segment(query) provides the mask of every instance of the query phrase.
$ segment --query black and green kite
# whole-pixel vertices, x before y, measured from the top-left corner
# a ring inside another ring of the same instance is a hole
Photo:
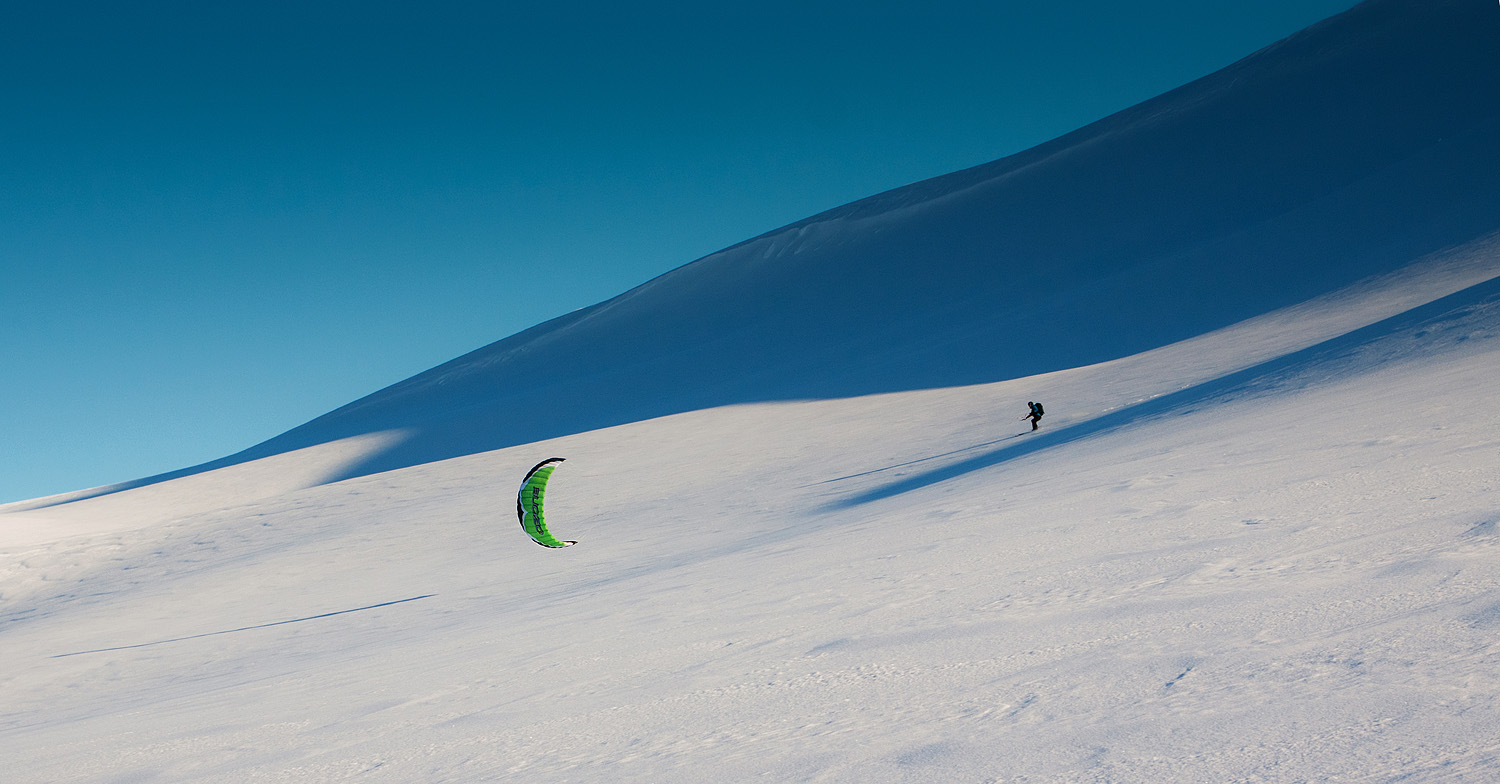
[[[546,486],[551,475],[564,458],[550,458],[533,467],[522,482],[518,492],[517,511],[520,524],[527,534],[540,545],[551,548],[560,548],[575,544],[576,541],[559,540],[550,533],[546,526],[543,513],[543,502]]]

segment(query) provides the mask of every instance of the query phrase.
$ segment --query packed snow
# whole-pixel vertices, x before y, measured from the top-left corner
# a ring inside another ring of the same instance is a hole
[[[959,274],[941,287],[974,289],[945,328],[942,298],[912,297],[909,312],[888,313],[893,295],[942,273],[939,261],[984,250],[978,225],[1029,176],[1042,191],[1128,201],[1132,155],[1276,103],[1265,85],[1338,92],[1362,63],[1489,58],[1464,47],[1500,26],[1492,3],[1374,0],[1215,76],[1018,159],[912,186],[729,249],[616,299],[458,359],[229,460],[137,483],[0,506],[0,744],[7,782],[555,782],[1492,781],[1500,779],[1500,554],[1500,214],[1492,170],[1454,172],[1460,152],[1482,166],[1500,106],[1458,107],[1441,70],[1409,75],[1430,116],[1351,141],[1345,165],[1210,188],[1263,212],[1247,219],[1167,212],[1143,234],[1101,226],[1123,259],[1076,255],[1045,282],[1045,296],[978,328],[1006,276]],[[550,456],[567,457],[548,487],[548,525],[575,547],[540,549],[516,525],[514,491],[527,468]],[[773,295],[799,271],[847,292],[820,319],[839,328],[814,340],[792,319],[808,294]],[[1327,133],[1282,136],[1286,162],[1325,150]],[[1247,288],[1249,258],[1286,283]],[[1459,90],[1480,97],[1500,88],[1499,69]],[[1020,419],[1033,399],[1048,408],[1037,432]],[[519,424],[539,405],[560,409],[535,430]],[[1206,170],[1171,175],[1205,187],[1226,165]],[[1127,177],[1079,191],[1083,173]],[[880,359],[922,376],[897,384]],[[732,310],[718,292],[747,291]],[[678,389],[660,409],[642,401]]]
[[[15,781],[706,781],[917,781],[1492,780],[1500,770],[1500,457],[1500,410],[1492,403],[1500,350],[1500,252],[1492,245],[1422,272],[1436,307],[1406,308],[1418,281],[1390,280],[1166,348],[1108,363],[995,384],[827,401],[746,405],[694,412],[287,492],[274,479],[319,457],[292,453],[19,517],[107,529],[5,546],[1,737]],[[548,493],[553,530],[582,544],[550,552],[527,540],[513,519],[513,483],[540,455],[567,455]],[[195,481],[232,505],[183,513],[167,496]],[[1048,404],[1040,432],[1018,420],[1031,398]],[[269,495],[238,505],[225,488],[259,486]]]

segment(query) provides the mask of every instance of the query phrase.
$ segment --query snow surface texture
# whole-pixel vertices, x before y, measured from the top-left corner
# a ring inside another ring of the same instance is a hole
[[[1027,154],[865,201],[710,257],[608,303],[502,342],[320,419],[263,451],[165,482],[0,506],[0,750],[7,782],[528,781],[1492,781],[1500,779],[1500,413],[1500,241],[1494,153],[1479,141],[1495,122],[1497,68],[1467,77],[1437,68],[1493,57],[1500,13],[1491,3],[1373,1],[1208,79]],[[514,484],[538,459],[567,456],[549,488],[549,523],[579,546],[547,552],[526,538],[513,519]],[[559,437],[530,444],[493,423],[527,394],[523,370],[569,414],[543,425]],[[1035,299],[996,311],[1021,262],[983,273],[998,243],[1049,253],[1048,235],[1060,242],[1049,274],[1028,280]],[[1354,94],[1356,122],[1256,125],[1279,105]],[[829,313],[800,310],[818,297],[787,284],[800,273],[814,286],[847,285]],[[1204,133],[1252,147],[1171,157]],[[1048,405],[1040,433],[1019,420],[1028,399]],[[1046,218],[1071,193],[1084,202],[1067,225]],[[684,395],[659,412],[641,403],[651,391]],[[921,375],[901,384],[877,360]]]
[[[245,505],[183,515],[152,500],[179,483],[254,484],[311,457],[296,453],[23,516],[36,519],[84,508],[92,519],[130,518],[129,527],[4,547],[0,736],[12,781],[846,781],[1493,781],[1500,771],[1500,487],[1500,413],[1492,402],[1500,352],[1500,251],[1493,244],[1459,261],[1118,361],[989,385],[814,402],[746,405],[696,412],[278,494]],[[562,552],[538,549],[513,522],[511,484],[543,453],[569,456],[548,493],[555,530],[583,542]],[[1424,281],[1488,277],[1431,305],[1380,318]],[[1352,320],[1371,325],[1294,352],[1283,348],[1306,331],[1337,333]],[[1018,418],[1026,399],[1046,400],[1052,412],[1035,435]],[[1271,357],[1240,372],[1247,352]]]

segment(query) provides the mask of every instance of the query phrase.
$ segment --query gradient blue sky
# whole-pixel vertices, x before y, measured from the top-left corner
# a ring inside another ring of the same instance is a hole
[[[8,2],[0,0],[0,502],[142,477],[224,456],[439,363],[547,319],[604,299],[718,249],[850,200],[1015,153],[1208,73],[1355,3],[1350,0],[986,2],[523,3],[489,2]]]

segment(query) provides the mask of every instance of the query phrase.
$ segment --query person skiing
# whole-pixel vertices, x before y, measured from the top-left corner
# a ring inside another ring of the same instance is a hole
[[[1023,420],[1030,419],[1033,431],[1038,430],[1038,422],[1044,414],[1043,406],[1038,402],[1028,402],[1030,413],[1022,418]]]

